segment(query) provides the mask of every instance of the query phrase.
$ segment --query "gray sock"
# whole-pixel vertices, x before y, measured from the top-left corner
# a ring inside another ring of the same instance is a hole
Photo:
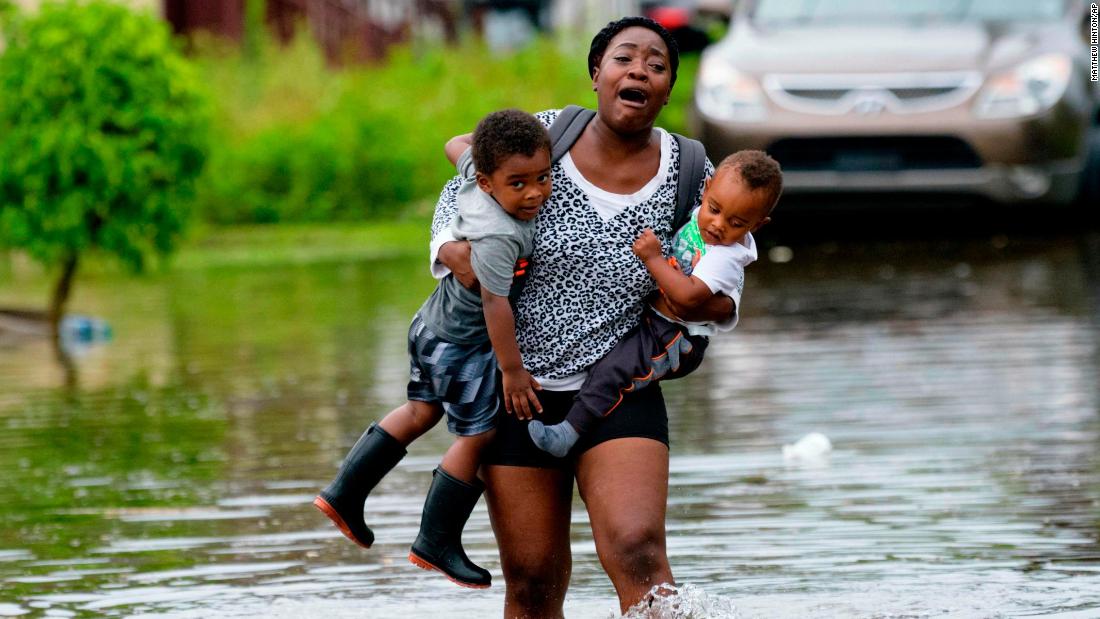
[[[558,424],[547,426],[540,421],[533,420],[528,423],[528,431],[535,445],[557,457],[564,457],[578,440],[580,436],[570,423],[564,421]]]

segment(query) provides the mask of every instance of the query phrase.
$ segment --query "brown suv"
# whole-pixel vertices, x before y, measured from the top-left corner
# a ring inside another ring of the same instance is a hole
[[[745,0],[736,8],[727,37],[705,51],[696,84],[692,116],[693,129],[714,161],[738,149],[765,149],[784,166],[786,192],[819,192],[910,191],[976,194],[1001,202],[1038,201],[1067,203],[1077,197],[1094,202],[1100,177],[1100,85],[1090,80],[1089,9],[1081,0]]]

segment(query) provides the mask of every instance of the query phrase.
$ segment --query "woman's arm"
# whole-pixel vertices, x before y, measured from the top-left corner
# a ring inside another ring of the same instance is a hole
[[[461,241],[453,240],[440,245],[435,259],[448,269],[463,286],[474,291],[478,288],[479,283],[473,271],[471,263],[471,250],[469,241]]]
[[[444,186],[436,205],[431,226],[430,261],[430,270],[435,279],[441,279],[456,268],[464,273],[470,273],[468,243],[462,242],[457,243],[450,232],[450,227],[457,213],[457,196],[464,179],[457,175]],[[465,245],[465,249],[451,247],[448,251],[442,248],[457,244]],[[468,287],[470,280],[459,277],[459,281]],[[459,250],[456,256],[455,249]],[[463,263],[463,253],[465,258]]]
[[[670,307],[677,318],[691,322],[712,322],[717,323],[724,322],[734,316],[735,305],[731,297],[722,294],[714,294],[707,300],[693,308],[679,306],[665,297]]]
[[[431,227],[431,236],[433,240],[443,231],[449,229],[452,222],[457,213],[457,195],[463,181],[461,176],[456,175],[442,189],[434,211]]]
[[[452,165],[456,165],[463,152],[472,145],[472,133],[467,133],[451,138],[445,145],[445,154]]]

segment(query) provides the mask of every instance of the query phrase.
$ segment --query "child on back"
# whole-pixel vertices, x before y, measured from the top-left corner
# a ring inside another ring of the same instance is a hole
[[[472,148],[464,148],[470,139],[456,137],[445,149],[464,180],[458,194],[458,213],[451,229],[456,239],[470,241],[472,269],[480,283],[480,292],[466,289],[451,274],[444,278],[414,317],[409,331],[410,376],[406,403],[369,428],[348,454],[336,478],[313,502],[353,541],[369,549],[375,537],[362,518],[366,496],[406,453],[405,447],[435,425],[446,413],[448,430],[457,437],[435,472],[424,506],[419,534],[408,558],[419,567],[440,571],[457,584],[478,589],[491,586],[490,573],[469,560],[461,545],[461,532],[484,488],[477,477],[482,452],[492,439],[499,406],[497,370],[501,372],[506,409],[527,415],[541,409],[534,391],[540,386],[523,367],[515,336],[514,318],[508,298],[517,259],[532,254],[535,216],[550,194],[550,144],[548,132],[536,118],[518,110],[505,110],[485,116],[472,136]]]
[[[605,357],[592,366],[564,422],[548,426],[535,419],[528,424],[529,435],[539,448],[563,458],[586,431],[617,407],[624,394],[659,379],[681,377],[696,369],[712,334],[733,329],[736,324],[744,280],[744,268],[758,257],[752,233],[770,221],[770,215],[781,193],[782,177],[778,163],[761,151],[739,151],[721,161],[713,177],[706,182],[700,206],[673,239],[673,258],[665,260],[659,238],[649,229],[644,230],[632,247],[660,288],[660,293],[635,329],[628,333]],[[679,318],[720,293],[732,298],[735,313],[725,323],[692,323]]]

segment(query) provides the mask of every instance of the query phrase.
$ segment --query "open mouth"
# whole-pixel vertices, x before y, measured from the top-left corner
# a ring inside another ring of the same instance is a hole
[[[619,91],[619,98],[624,102],[639,106],[644,105],[648,99],[648,95],[642,90],[634,88],[627,88]]]

